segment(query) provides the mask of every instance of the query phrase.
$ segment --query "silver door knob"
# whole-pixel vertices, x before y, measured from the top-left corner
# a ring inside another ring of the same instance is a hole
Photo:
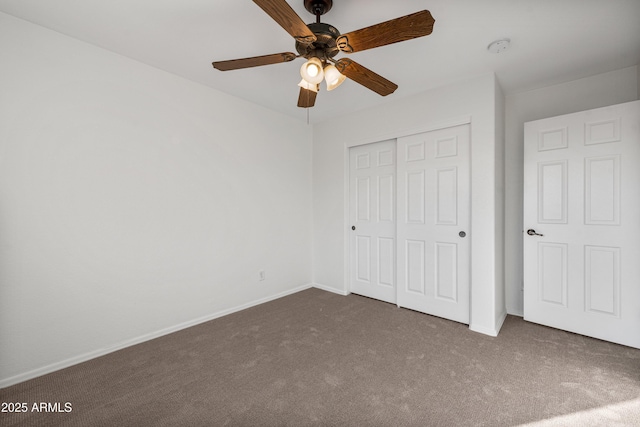
[[[538,233],[533,229],[528,229],[527,232],[528,235],[533,236],[543,236],[543,234]]]

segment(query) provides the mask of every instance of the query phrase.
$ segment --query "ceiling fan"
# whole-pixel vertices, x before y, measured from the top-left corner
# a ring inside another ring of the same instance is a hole
[[[223,71],[234,70],[293,61],[300,56],[308,60],[301,68],[302,81],[298,85],[300,89],[297,107],[308,108],[314,106],[320,82],[324,79],[327,85],[327,90],[332,90],[348,78],[383,96],[393,93],[399,86],[350,59],[344,58],[336,60],[334,58],[340,51],[348,54],[429,35],[433,31],[434,19],[428,9],[344,34],[331,25],[320,22],[320,17],[331,9],[334,0],[304,0],[305,9],[316,16],[316,22],[306,25],[285,0],[252,0],[261,8],[296,40],[295,46],[298,54],[288,52],[231,60],[212,62],[214,68]]]

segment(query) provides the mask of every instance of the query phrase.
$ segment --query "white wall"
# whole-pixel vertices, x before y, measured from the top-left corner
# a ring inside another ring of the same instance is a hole
[[[311,280],[311,130],[305,124],[98,48],[0,13],[0,234],[0,383],[1,387],[258,302],[310,286]],[[266,271],[266,281],[258,282],[258,270]]]
[[[501,170],[496,164],[502,156],[496,152],[496,125],[500,120],[496,115],[496,95],[500,93],[493,75],[487,75],[429,91],[413,97],[391,101],[380,107],[365,110],[341,117],[339,121],[324,122],[313,127],[313,174],[314,252],[313,277],[316,286],[342,293],[348,293],[348,242],[346,210],[348,146],[360,143],[370,143],[409,134],[413,129],[417,131],[448,124],[462,117],[471,118],[472,172],[472,224],[470,232],[472,242],[471,329],[495,336],[506,313],[503,302],[503,285],[500,281],[503,271],[500,236],[500,224],[496,224],[496,211],[503,203],[498,200]]]
[[[506,135],[506,190],[505,225],[506,229],[505,242],[505,268],[507,307],[508,313],[522,316],[523,312],[522,276],[523,272],[522,247],[523,229],[528,228],[522,223],[523,213],[523,166],[524,122],[596,108],[640,99],[638,66],[627,68],[540,89],[506,95],[505,131]]]

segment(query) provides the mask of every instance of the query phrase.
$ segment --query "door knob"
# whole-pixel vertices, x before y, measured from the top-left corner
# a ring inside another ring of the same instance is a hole
[[[533,236],[543,236],[543,234],[538,233],[533,229],[528,229],[527,232],[528,235]]]
[[[354,226],[352,226],[351,229],[354,230],[357,228]]]
[[[463,238],[466,236],[466,232],[464,231],[460,231],[459,234],[460,237]]]

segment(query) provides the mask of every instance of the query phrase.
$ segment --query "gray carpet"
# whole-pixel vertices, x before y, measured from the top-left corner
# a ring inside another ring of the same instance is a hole
[[[640,424],[640,351],[525,322],[509,315],[497,339],[469,331],[467,326],[354,295],[343,297],[313,288],[1,390],[0,402],[27,402],[31,406],[34,402],[71,403],[71,412],[0,414],[0,425],[131,426],[303,426],[307,425],[338,426],[510,426],[531,423],[536,426],[579,425],[623,426]]]

